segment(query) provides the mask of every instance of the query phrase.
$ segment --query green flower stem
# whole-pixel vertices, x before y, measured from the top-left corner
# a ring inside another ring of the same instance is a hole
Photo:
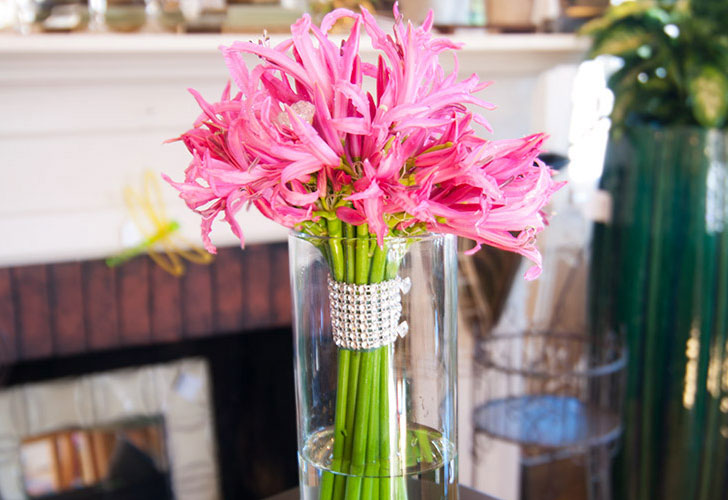
[[[337,389],[334,431],[335,435],[331,468],[334,472],[342,470],[344,459],[344,453],[346,438],[345,433],[346,411],[347,407],[349,382],[348,377],[351,351],[341,349],[338,353],[338,368]],[[322,479],[321,495],[321,499],[330,499],[336,492],[336,484],[342,482],[344,477],[327,472]],[[341,490],[343,484],[339,486]]]
[[[376,359],[376,351],[363,351],[359,377],[359,389],[356,400],[356,412],[354,428],[352,455],[350,471],[351,476],[347,478],[346,500],[359,500],[361,496],[361,485],[366,457],[367,437],[374,370],[374,363]]]
[[[380,348],[379,393],[380,397],[379,406],[379,417],[380,474],[379,489],[379,499],[384,500],[393,498],[391,475],[391,457],[394,451],[391,440],[391,427],[395,424],[390,417],[390,394],[394,394],[394,388],[391,379],[392,374],[390,365],[392,346],[385,346]],[[371,279],[379,281],[396,277],[398,266],[387,262],[387,249],[377,247],[374,254]]]
[[[356,268],[355,283],[360,285],[368,283],[370,262],[369,249],[369,239],[368,225],[362,224],[356,228],[357,237],[356,246]]]
[[[340,472],[348,473],[351,463],[357,393],[359,378],[359,370],[361,358],[361,352],[340,349],[339,352],[346,352],[350,360],[348,366],[344,366],[340,363],[338,367],[338,374],[343,374],[349,380],[344,402],[346,409],[344,413],[346,414],[344,432],[340,434],[336,432],[335,441],[339,441],[344,448]],[[356,228],[349,224],[344,224],[344,230],[345,282],[354,283],[356,276]],[[343,500],[346,489],[346,476],[337,475],[334,486],[334,500]],[[340,400],[337,393],[337,404]],[[324,500],[328,497],[320,497]]]
[[[349,351],[351,359],[348,376],[349,386],[347,398],[347,414],[345,430],[345,441],[343,471],[353,473],[355,445],[359,436],[364,436],[364,445],[366,441],[366,425],[363,430],[359,429],[363,425],[360,419],[361,406],[359,403],[361,395],[359,389],[364,387],[361,383],[363,378],[367,375],[362,367],[362,353],[358,351]],[[345,243],[346,253],[348,258],[345,266],[347,278],[352,278],[356,284],[367,284],[370,261],[368,245],[370,239],[367,225],[355,227],[345,224],[345,231],[348,237],[356,233],[356,237],[347,239]],[[342,481],[335,490],[334,500],[341,500],[343,495],[349,500],[350,494],[354,487],[349,484],[351,477],[344,486]]]
[[[329,236],[329,246],[332,272],[336,281],[344,281],[344,253],[341,242],[342,232],[342,223],[339,219],[333,218],[327,221]]]
[[[383,383],[388,388],[382,395],[382,401],[381,405],[387,410],[383,415],[382,424],[384,424],[382,452],[382,455],[390,466],[387,479],[386,490],[384,490],[384,486],[379,489],[387,492],[381,495],[381,499],[406,500],[407,498],[406,478],[398,473],[395,478],[391,479],[391,474],[393,471],[389,462],[395,456],[395,451],[396,443],[392,442],[391,434],[396,434],[395,422],[391,420],[390,407],[390,395],[395,394],[393,374],[393,346],[385,346],[386,351],[384,365]],[[396,254],[386,262],[385,280],[396,279],[399,269],[401,256]],[[395,468],[401,465],[395,462]],[[406,456],[401,458],[405,460]]]
[[[415,433],[417,437],[420,450],[420,456],[423,462],[427,463],[431,463],[433,460],[433,455],[431,445],[429,440],[427,431],[422,429],[417,429]]]
[[[392,491],[392,483],[390,478],[391,470],[391,457],[394,451],[391,441],[390,426],[395,425],[390,416],[390,404],[389,395],[393,393],[393,388],[390,383],[391,379],[390,361],[391,357],[391,346],[385,346],[381,348],[380,363],[380,402],[379,406],[380,414],[380,472],[381,476],[380,485],[380,499],[383,500],[393,498]]]
[[[378,283],[384,280],[386,265],[387,252],[386,248],[376,246],[371,262],[371,266],[369,282],[372,283]]]
[[[371,351],[373,358],[373,370],[369,421],[365,473],[366,477],[363,482],[362,495],[362,500],[378,500],[380,496],[380,479],[376,476],[380,476],[380,433],[382,428],[380,411],[381,391],[380,376],[382,355],[387,350],[386,346]],[[371,259],[369,283],[378,283],[382,281],[385,274],[387,253],[386,248],[376,245],[376,240],[371,238],[375,245]]]
[[[349,380],[349,385],[346,414],[347,413],[345,439],[346,439],[344,459],[344,466],[343,471],[348,472],[350,468],[354,439],[354,428],[356,412],[356,407],[361,359],[361,353],[357,351],[346,351],[350,353],[351,359],[348,376]]]
[[[340,349],[348,353],[350,360],[347,373],[348,385],[346,397],[346,410],[345,429],[343,434],[336,434],[336,439],[343,443],[344,448],[341,472],[346,473],[350,472],[355,438],[355,431],[356,415],[362,353],[358,351],[351,351]],[[346,282],[353,282],[359,284],[366,284],[369,265],[368,244],[369,236],[367,227],[357,228],[349,224],[344,224],[345,241],[344,242],[345,267]],[[351,489],[345,476],[338,476],[335,481],[333,500],[342,500],[346,493],[347,489]],[[339,364],[339,373],[343,373],[346,368]],[[326,496],[321,499],[326,500]]]
[[[337,471],[341,469],[344,456],[346,411],[349,382],[348,377],[351,352],[346,350],[338,350],[338,365],[337,388],[334,431],[335,436],[332,457],[331,469]],[[342,225],[339,219],[329,219],[327,223],[330,237],[329,246],[330,266],[336,280],[343,280],[344,270],[344,255],[341,243]],[[321,500],[330,500],[334,492],[335,476],[330,472],[323,473],[320,496]]]
[[[357,500],[361,497],[362,477],[365,471],[365,467],[371,406],[372,389],[375,372],[374,368],[378,361],[377,350],[371,351],[358,352],[355,354],[361,356],[355,415],[354,419],[353,440],[351,447],[351,463],[349,471],[351,475],[347,480],[346,495],[346,500]],[[371,239],[367,224],[357,226],[355,277],[356,284],[369,284],[369,273],[372,259],[369,252]]]
[[[380,399],[379,388],[380,355],[384,348],[380,348],[372,351],[373,363],[372,386],[369,413],[369,423],[366,456],[366,463],[364,472],[365,476],[362,489],[362,500],[378,500],[379,496],[379,481],[378,477],[380,468],[379,466],[380,452],[379,446],[380,442],[379,429],[380,416],[379,411],[379,403]]]
[[[355,265],[356,259],[355,244],[356,230],[351,224],[345,224],[344,228],[345,232],[345,239],[344,243],[345,247],[345,269],[346,275],[344,280],[348,283],[354,283],[355,277]]]
[[[369,351],[351,351],[339,348],[338,363],[336,409],[332,458],[332,470],[337,474],[323,473],[319,500],[406,500],[406,485],[403,478],[391,479],[390,474],[399,470],[389,461],[394,450],[392,436],[396,432],[394,419],[390,415],[390,398],[394,391],[393,371],[391,366],[393,346],[387,346]],[[335,280],[359,284],[377,283],[397,276],[399,263],[388,258],[387,248],[379,248],[367,225],[355,226],[332,220],[327,223],[330,239],[325,249]]]

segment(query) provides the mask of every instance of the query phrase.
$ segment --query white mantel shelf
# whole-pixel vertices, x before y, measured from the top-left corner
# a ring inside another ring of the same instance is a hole
[[[185,89],[193,87],[209,100],[218,97],[229,76],[217,47],[239,40],[258,40],[259,34],[189,35],[155,34],[42,34],[26,36],[0,33],[0,108],[7,119],[0,121],[0,170],[4,175],[0,188],[0,266],[103,257],[117,252],[130,242],[124,235],[131,221],[121,197],[124,186],[139,186],[145,168],[166,173],[179,180],[189,157],[181,144],[162,145],[165,140],[177,136],[192,125],[200,110]],[[475,73],[483,80],[496,81],[482,93],[483,98],[500,106],[486,115],[496,132],[489,137],[508,138],[545,130],[555,143],[566,141],[569,116],[571,71],[583,58],[589,42],[572,35],[500,35],[466,30],[448,37],[465,45],[458,55],[461,79]],[[287,232],[253,211],[241,214],[239,220],[249,243],[283,240]],[[184,236],[199,243],[199,219],[187,209],[169,186],[164,186],[164,200],[170,217],[180,222]],[[212,237],[220,245],[236,244],[230,230],[219,224]],[[365,38],[361,46],[362,59],[376,63],[376,55]],[[453,67],[452,57],[441,57],[446,72]],[[285,38],[281,35],[271,35],[272,45]],[[258,62],[254,56],[245,57],[250,66]],[[557,67],[558,78],[547,77]]]
[[[7,57],[55,55],[69,56],[98,55],[116,56],[123,55],[209,55],[217,53],[219,46],[229,44],[237,40],[259,40],[260,34],[190,34],[186,35],[164,34],[39,34],[24,36],[9,34],[0,34],[0,57],[5,61]],[[497,73],[509,73],[538,72],[560,64],[570,64],[581,60],[588,47],[588,40],[571,34],[494,34],[467,30],[447,37],[464,45],[459,54],[462,64],[475,55],[482,64],[498,65]],[[364,37],[361,49],[364,57],[374,56],[375,52]],[[270,37],[273,45],[285,39],[286,35],[275,34]]]
[[[0,53],[28,54],[33,53],[208,53],[216,50],[219,45],[238,40],[256,40],[260,38],[259,34],[188,34],[182,35],[164,34],[38,34],[23,36],[6,33],[0,35]],[[577,56],[582,55],[588,46],[588,40],[571,34],[494,34],[477,31],[462,31],[446,37],[452,40],[464,43],[464,51],[519,53],[534,52],[543,55],[571,54]],[[286,35],[272,34],[270,37],[272,45],[289,37]],[[362,43],[362,49],[367,51],[367,43]],[[334,35],[334,39],[343,37]]]

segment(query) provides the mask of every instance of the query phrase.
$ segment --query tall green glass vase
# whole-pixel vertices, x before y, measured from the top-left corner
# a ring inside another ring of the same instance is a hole
[[[615,465],[615,500],[716,500],[728,498],[728,334],[728,133],[721,131],[687,127],[654,128],[644,127],[627,128],[623,134],[610,140],[601,187],[611,194],[613,210],[610,222],[595,226],[593,249],[593,279],[590,290],[592,328],[596,331],[615,330],[624,334],[629,352],[626,389],[624,441]]]
[[[387,237],[380,247],[365,226],[352,227],[334,220],[329,222],[329,233],[343,235],[319,237],[293,232],[289,238],[291,280],[294,309],[294,337],[301,500],[457,500],[456,401],[457,266],[455,236],[428,234],[403,238]]]

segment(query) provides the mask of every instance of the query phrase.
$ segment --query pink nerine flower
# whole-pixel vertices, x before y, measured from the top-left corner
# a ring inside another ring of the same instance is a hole
[[[180,137],[193,156],[182,183],[170,181],[190,208],[202,215],[202,237],[208,251],[216,252],[209,238],[211,223],[222,213],[242,243],[243,234],[234,217],[244,204],[254,204],[266,217],[294,229],[332,216],[355,225],[366,223],[381,243],[385,235],[424,230],[452,233],[492,246],[522,254],[536,263],[526,276],[534,279],[540,272],[540,257],[533,238],[545,225],[542,209],[560,185],[553,182],[550,169],[537,159],[545,136],[540,134],[509,141],[488,141],[475,135],[472,121],[490,128],[485,120],[465,106],[491,110],[493,106],[474,95],[488,85],[474,76],[458,82],[457,59],[453,72],[446,75],[438,60],[439,53],[460,48],[456,43],[431,37],[432,12],[420,27],[404,24],[395,5],[394,36],[385,34],[364,7],[359,14],[340,8],[325,16],[319,28],[305,15],[292,26],[292,38],[274,47],[242,41],[221,49],[238,92],[231,96],[229,84],[218,103],[209,103],[191,89],[203,112],[192,128]],[[338,46],[326,36],[335,22],[344,16],[354,20],[350,36]],[[361,61],[359,50],[362,28],[379,54],[377,65]],[[243,53],[257,55],[263,62],[249,70],[242,58]]]

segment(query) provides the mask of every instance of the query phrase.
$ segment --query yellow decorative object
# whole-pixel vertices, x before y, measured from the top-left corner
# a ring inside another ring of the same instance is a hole
[[[142,235],[144,239],[138,244],[125,250],[119,254],[106,260],[106,264],[110,267],[117,266],[142,253],[147,253],[154,262],[166,271],[175,276],[182,276],[185,271],[184,259],[197,264],[208,264],[212,262],[214,257],[202,248],[194,245],[178,233],[179,224],[167,217],[159,182],[155,173],[147,170],[144,175],[143,188],[139,192],[129,186],[125,186],[123,194],[126,207],[136,227]]]
[[[313,0],[309,2],[310,12],[317,16],[322,16],[339,8],[343,8],[358,12],[361,6],[372,12],[376,11],[371,1],[365,0]],[[343,17],[336,21],[331,30],[332,33],[349,33],[354,22],[351,18]]]

